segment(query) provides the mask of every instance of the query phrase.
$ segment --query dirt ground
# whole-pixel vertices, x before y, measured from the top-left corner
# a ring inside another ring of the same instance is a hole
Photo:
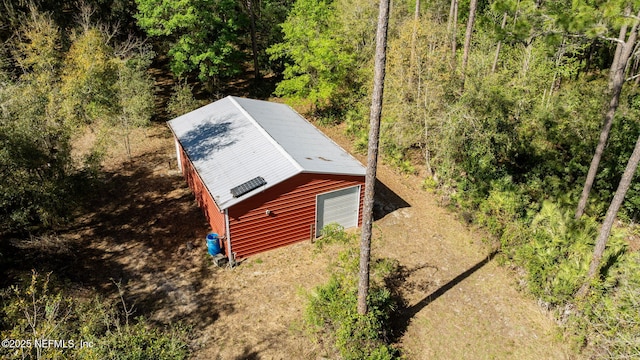
[[[328,278],[327,266],[338,249],[333,247],[317,255],[309,241],[254,256],[232,269],[215,267],[206,253],[205,236],[209,230],[205,219],[177,168],[173,141],[167,126],[160,124],[136,134],[133,144],[133,158],[128,160],[121,148],[113,147],[117,159],[106,165],[106,188],[96,189],[95,199],[87,213],[77,219],[76,224],[62,235],[71,244],[60,259],[66,276],[82,286],[107,294],[115,294],[115,282],[122,282],[126,301],[135,307],[137,313],[159,323],[182,321],[193,324],[193,359],[321,359],[334,357],[306,335],[302,327],[306,294]],[[437,197],[420,189],[420,177],[399,175],[386,165],[380,165],[378,175],[380,193],[377,200],[372,251],[376,256],[398,259],[404,271],[399,287],[407,306],[395,322],[399,335],[397,344],[407,359],[572,359],[577,357],[561,340],[552,318],[537,305],[535,300],[518,291],[515,278],[508,270],[497,265],[482,240],[483,234],[466,226],[452,214],[437,205]],[[322,129],[345,149],[352,149],[340,128]]]

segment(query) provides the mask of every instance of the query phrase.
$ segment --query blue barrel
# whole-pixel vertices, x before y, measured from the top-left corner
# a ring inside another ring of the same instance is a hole
[[[218,254],[222,251],[221,250],[219,242],[219,237],[217,233],[209,233],[206,238],[207,242],[208,253],[213,256]]]

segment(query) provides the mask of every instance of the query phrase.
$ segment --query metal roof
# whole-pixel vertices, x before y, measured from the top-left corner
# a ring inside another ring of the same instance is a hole
[[[365,176],[366,169],[354,158],[287,105],[276,103],[229,96],[167,122],[221,210],[226,209],[297,174],[304,172],[313,173]],[[256,178],[261,176],[266,183],[238,197],[234,197],[231,190]]]

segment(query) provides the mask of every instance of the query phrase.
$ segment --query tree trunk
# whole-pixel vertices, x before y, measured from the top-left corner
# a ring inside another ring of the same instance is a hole
[[[640,136],[639,136],[632,154],[629,160],[607,213],[598,237],[596,243],[592,259],[586,281],[577,293],[577,297],[584,297],[587,293],[593,280],[600,268],[602,258],[611,229],[620,207],[629,188],[634,175],[637,169],[640,158]]]
[[[583,215],[587,202],[589,194],[593,184],[602,155],[608,139],[609,134],[618,105],[621,92],[625,79],[625,69],[635,44],[637,36],[637,30],[639,21],[637,17],[628,39],[624,41],[625,34],[621,34],[621,39],[622,44],[620,53],[612,67],[613,73],[611,77],[612,93],[608,110],[605,115],[604,119],[604,123],[594,155],[588,171],[583,189],[576,211],[575,218],[578,219]],[[637,15],[640,16],[640,11]]]
[[[491,73],[495,73],[501,49],[502,41],[498,41],[498,42],[494,59],[492,66]],[[506,25],[507,17],[507,13],[505,12],[503,16],[503,19],[501,25],[501,29],[504,29]]]
[[[612,90],[614,85],[613,86],[615,72],[614,67],[618,62],[625,44],[623,43],[626,37],[627,30],[628,26],[625,22],[621,27],[618,38],[620,41],[616,43],[616,48],[613,59],[612,64],[612,68],[609,75],[609,89]],[[631,11],[630,7],[627,6],[625,9],[625,17],[629,16]]]
[[[250,33],[252,44],[252,48],[254,64],[254,70],[255,78],[256,82],[261,78],[258,59],[258,50],[257,43],[256,28],[255,13],[253,7],[251,3],[252,0],[247,0],[250,4],[250,10],[249,8],[250,16]]]
[[[635,74],[634,77],[635,78],[634,83],[637,87],[638,84],[640,84],[640,75],[639,71],[640,67],[640,58],[637,56],[635,56],[634,61],[633,72],[631,73]]]
[[[473,28],[477,6],[477,0],[471,0],[470,4],[469,15],[465,35],[465,40],[463,52],[462,69],[462,86],[464,89],[464,83],[466,76],[466,70],[470,48],[471,36],[472,36]]]
[[[260,79],[260,75],[258,57],[258,51],[257,42],[256,29],[255,12],[253,6],[253,0],[246,0],[243,2],[248,12],[250,23],[250,35],[252,48],[254,68],[254,78],[256,82]]]
[[[416,56],[416,52],[417,32],[419,24],[420,4],[420,0],[416,0],[416,4],[415,8],[413,30],[412,29],[411,50],[410,61],[409,82],[409,86],[413,87],[415,71],[417,61]]]
[[[387,38],[390,0],[380,0],[376,39],[376,48],[374,70],[374,84],[370,114],[370,123],[367,166],[365,181],[365,187],[362,232],[360,250],[360,257],[357,312],[362,315],[367,314],[367,299],[369,287],[370,249],[373,217],[374,189],[376,178],[380,124],[382,110],[386,57]]]
[[[458,0],[451,0],[451,5],[450,9],[448,30],[450,31],[451,37],[452,62],[454,69],[455,67],[456,58],[457,36],[457,24],[458,4]]]
[[[562,78],[558,82],[558,75],[559,71],[557,70],[554,73],[549,89],[548,96],[545,101],[545,94],[543,97],[542,103],[545,108],[549,106],[555,89],[560,86],[559,82],[560,82]],[[555,70],[560,68],[560,64],[565,52],[565,40],[564,37],[559,50],[556,53]]]
[[[533,38],[529,38],[525,47],[525,49],[523,63],[521,75],[522,79],[527,77],[528,70],[530,66],[533,48],[533,43],[534,39]]]
[[[593,54],[594,50],[595,50],[596,40],[593,40],[590,44],[584,68],[582,71],[587,75],[589,71],[591,66]],[[576,73],[575,81],[576,79],[576,82],[579,78],[580,72],[580,68]],[[616,60],[614,57],[614,62],[615,64]]]

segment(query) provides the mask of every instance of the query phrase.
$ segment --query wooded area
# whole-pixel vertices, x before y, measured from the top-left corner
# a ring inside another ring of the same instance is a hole
[[[617,0],[577,1],[506,0],[486,1],[402,0],[392,3],[389,20],[385,86],[380,127],[380,154],[400,172],[424,176],[424,191],[433,191],[464,219],[491,232],[502,262],[523,270],[525,288],[551,310],[581,351],[590,356],[617,358],[640,353],[640,259],[637,220],[640,213],[640,184],[635,177],[640,156],[640,64],[639,41],[640,2]],[[374,78],[374,55],[379,2],[372,0],[184,0],[86,1],[79,5],[53,1],[4,1],[0,16],[0,234],[22,237],[62,228],[83,204],[83,193],[100,178],[100,165],[109,146],[125,146],[130,155],[129,135],[133,129],[197,107],[192,88],[203,89],[198,98],[213,98],[239,79],[250,79],[249,94],[257,97],[272,94],[308,110],[308,116],[325,125],[344,124],[360,152],[366,150],[369,138],[369,117]],[[169,99],[158,100],[149,68],[162,66],[165,58],[176,85]],[[89,151],[78,153],[73,145],[87,131],[95,135]]]

